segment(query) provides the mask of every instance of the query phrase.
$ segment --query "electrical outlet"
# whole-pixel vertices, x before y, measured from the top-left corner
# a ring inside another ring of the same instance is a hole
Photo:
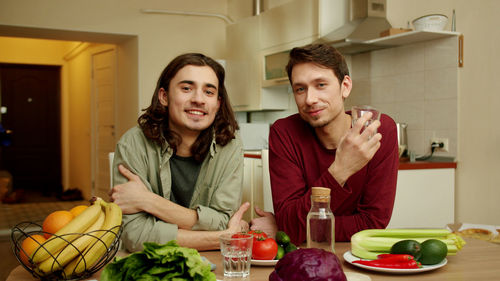
[[[434,150],[437,152],[437,151],[444,152],[448,152],[449,150],[449,139],[447,138],[431,138],[431,146],[433,142],[434,143],[443,143],[443,147],[442,148],[438,147]]]

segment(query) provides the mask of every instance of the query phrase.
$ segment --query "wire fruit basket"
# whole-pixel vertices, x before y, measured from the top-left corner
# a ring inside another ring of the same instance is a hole
[[[73,233],[57,236],[67,242],[63,249],[71,247],[77,250],[78,254],[75,258],[81,258],[81,262],[85,264],[85,270],[80,273],[76,273],[66,274],[63,269],[57,270],[48,274],[44,274],[33,261],[29,257],[27,262],[22,260],[22,256],[29,256],[21,246],[24,240],[29,237],[36,234],[42,235],[46,233],[42,229],[40,224],[32,222],[21,222],[11,229],[11,234],[12,248],[16,257],[22,266],[36,278],[43,280],[78,280],[86,278],[98,271],[113,259],[119,249],[120,243],[120,237],[123,230],[122,226],[118,225],[109,230],[101,230],[85,233]],[[103,255],[92,265],[88,269],[87,267],[84,254],[87,249],[79,249],[72,244],[73,243],[66,238],[75,236],[75,234],[79,237],[90,236],[95,240],[89,247],[98,243],[105,243],[101,238],[104,233],[112,233],[114,239]],[[65,268],[57,262],[58,253],[49,253],[49,256],[53,258],[52,268]],[[35,251],[44,251],[43,243],[36,242],[41,246]]]

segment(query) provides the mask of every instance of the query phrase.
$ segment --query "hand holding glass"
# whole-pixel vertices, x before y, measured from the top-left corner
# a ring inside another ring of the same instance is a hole
[[[373,113],[372,114],[371,118],[366,122],[363,129],[367,127],[373,122],[376,120],[380,120],[380,112],[375,108],[370,106],[366,106],[364,105],[362,106],[353,106],[351,110],[352,122],[352,126],[354,126],[357,120],[369,112]]]
[[[221,253],[223,261],[222,261],[224,269],[224,277],[247,277],[250,273],[250,267],[251,263],[252,251],[253,235],[249,234],[224,234],[219,237]]]

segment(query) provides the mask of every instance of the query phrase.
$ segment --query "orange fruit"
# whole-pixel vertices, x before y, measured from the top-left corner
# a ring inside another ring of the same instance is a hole
[[[73,217],[76,217],[85,210],[88,206],[86,205],[79,205],[74,207],[68,212],[71,212],[73,215]]]
[[[29,236],[24,239],[21,245],[22,250],[20,250],[20,258],[22,262],[26,265],[30,267],[31,265],[29,261],[28,256],[31,256],[38,247],[46,241],[46,238],[43,236],[38,234],[34,234],[34,235]]]
[[[42,225],[42,230],[47,233],[44,233],[44,237],[47,239],[54,234],[72,220],[74,217],[72,213],[68,211],[64,210],[60,210],[52,213],[47,216],[44,221]]]

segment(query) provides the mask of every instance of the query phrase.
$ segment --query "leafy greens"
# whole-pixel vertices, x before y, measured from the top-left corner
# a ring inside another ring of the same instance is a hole
[[[215,274],[211,272],[210,265],[201,259],[201,257],[197,250],[189,248],[180,247],[174,239],[163,245],[151,242],[144,243],[144,251],[137,252],[123,258],[115,257],[114,261],[106,266],[101,275],[100,280],[105,281],[137,280],[146,281],[166,280],[181,281],[181,280],[190,281],[204,280],[215,281]]]

